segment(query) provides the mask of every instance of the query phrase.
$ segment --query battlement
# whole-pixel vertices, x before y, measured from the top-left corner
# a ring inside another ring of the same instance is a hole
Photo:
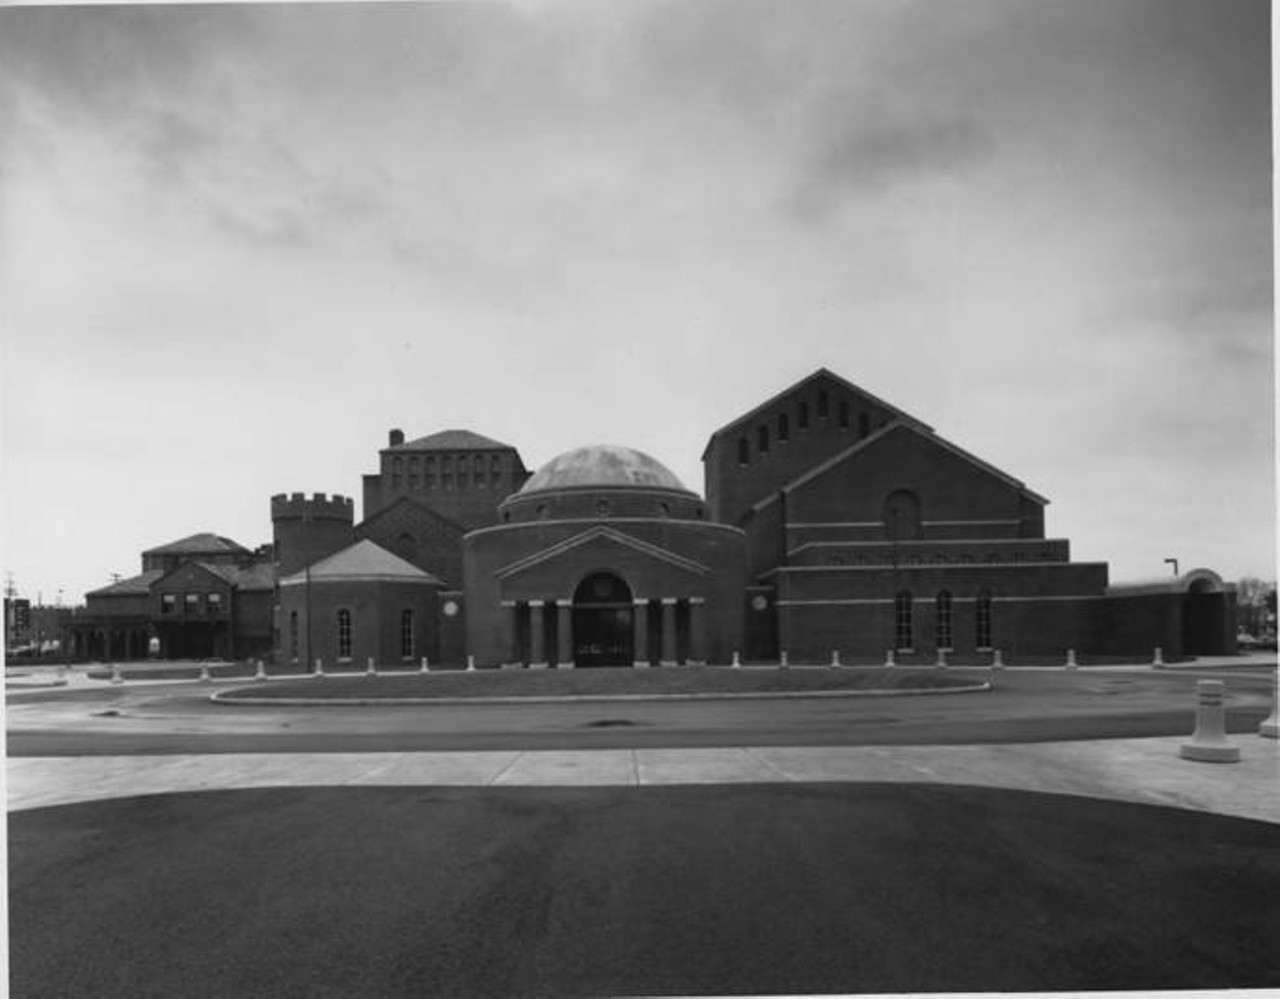
[[[271,515],[273,521],[284,520],[330,520],[350,524],[354,523],[354,504],[352,498],[338,494],[313,493],[309,498],[305,493],[278,494],[271,497]]]

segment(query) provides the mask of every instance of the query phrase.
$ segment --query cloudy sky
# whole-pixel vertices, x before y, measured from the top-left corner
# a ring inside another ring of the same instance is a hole
[[[357,494],[392,426],[414,436],[461,426],[516,445],[531,469],[574,445],[613,441],[648,451],[701,491],[700,452],[710,432],[820,365],[834,369],[1048,496],[1047,533],[1072,539],[1075,558],[1110,561],[1113,581],[1162,574],[1166,555],[1235,576],[1274,576],[1273,377],[1268,4],[1262,0],[806,0],[592,3],[16,8],[0,9],[0,308],[2,312],[4,565],[24,594],[73,602],[114,573],[137,573],[141,549],[203,530],[252,546],[270,539],[269,495],[298,490]]]

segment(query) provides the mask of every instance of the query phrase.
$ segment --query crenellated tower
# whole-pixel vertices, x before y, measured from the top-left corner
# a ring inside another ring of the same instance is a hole
[[[354,510],[352,498],[336,494],[316,493],[309,497],[305,493],[276,494],[271,499],[271,510],[277,578],[287,576],[354,543]]]

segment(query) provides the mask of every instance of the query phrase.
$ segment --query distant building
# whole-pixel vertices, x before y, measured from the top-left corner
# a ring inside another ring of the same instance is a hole
[[[95,657],[141,656],[156,638],[163,656],[273,656],[280,661],[348,668],[428,659],[457,667],[470,655],[478,665],[644,666],[746,660],[827,661],[834,651],[847,659],[1002,650],[1008,658],[1066,654],[1149,654],[1157,644],[1167,656],[1234,652],[1234,595],[1216,574],[1203,569],[1147,587],[1110,587],[1106,563],[1071,561],[1068,540],[1044,537],[1044,498],[1018,480],[941,437],[932,428],[823,368],[712,433],[703,453],[705,498],[690,490],[656,459],[627,447],[596,445],[569,450],[530,475],[515,448],[465,430],[447,430],[411,441],[392,429],[376,473],[364,476],[362,521],[346,496],[283,494],[271,498],[274,543],[254,553],[215,535],[198,535],[143,553],[143,574],[88,594],[87,620],[76,628],[82,653]]]

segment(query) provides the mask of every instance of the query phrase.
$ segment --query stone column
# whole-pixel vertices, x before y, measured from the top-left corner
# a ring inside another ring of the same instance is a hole
[[[662,598],[662,648],[660,666],[673,666],[677,665],[676,657],[677,653],[676,632],[676,608],[677,600],[673,598]]]
[[[573,665],[572,614],[572,601],[567,599],[556,599],[557,617],[557,640],[558,644],[557,665],[562,668],[567,668]]]
[[[689,600],[689,654],[688,661],[690,665],[705,665],[706,659],[704,625],[704,598],[692,596]]]
[[[541,666],[546,666],[544,619],[544,600],[529,600],[530,612],[530,667]]]
[[[649,667],[648,630],[648,600],[636,598],[633,602],[633,619],[634,667],[639,668]]]
[[[503,601],[502,605],[507,611],[508,645],[509,649],[508,656],[508,662],[515,664],[521,663],[520,623],[519,604],[515,601]]]

